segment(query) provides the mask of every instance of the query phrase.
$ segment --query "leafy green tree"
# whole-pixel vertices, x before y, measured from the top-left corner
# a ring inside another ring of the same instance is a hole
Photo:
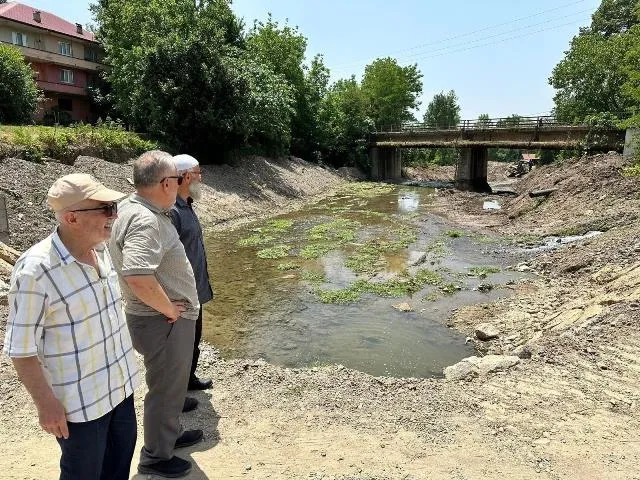
[[[368,107],[368,115],[374,121],[375,125],[382,128],[400,124],[407,121],[416,120],[411,111],[419,107],[418,97],[422,92],[422,76],[416,65],[400,67],[395,59],[388,57],[379,59],[366,66],[362,84],[362,88]]]
[[[480,126],[484,126],[488,125],[490,121],[490,117],[489,114],[484,113],[479,115],[477,120],[477,124]]]
[[[632,118],[627,121],[625,126],[640,126],[640,25],[634,25],[628,33],[629,38],[629,42],[631,46],[625,56],[624,60],[623,69],[627,76],[627,80],[623,86],[624,93],[633,100],[628,112],[632,114]]]
[[[424,123],[428,126],[438,128],[452,128],[458,125],[460,121],[460,108],[457,97],[453,89],[446,93],[442,92],[435,95],[429,104],[424,115]]]
[[[625,70],[624,62],[625,56],[632,46],[629,35],[619,35],[607,38],[597,34],[587,34],[574,37],[570,49],[566,53],[565,58],[555,67],[549,80],[550,83],[557,91],[554,97],[556,115],[559,119],[578,122],[590,115],[606,112],[610,112],[621,117],[630,109],[634,102],[631,96],[623,90],[623,86],[628,80],[628,74]]]
[[[246,42],[249,54],[254,56],[258,61],[268,66],[277,74],[282,76],[288,83],[294,96],[295,102],[294,112],[291,121],[292,150],[295,154],[307,156],[318,149],[318,134],[317,130],[319,107],[319,99],[326,91],[329,74],[320,56],[316,56],[312,61],[309,69],[304,65],[307,40],[296,28],[287,25],[281,26],[269,15],[266,22],[256,22],[247,37]]]
[[[18,49],[12,46],[0,44],[0,123],[28,123],[32,121],[41,95],[36,85],[33,72],[29,65],[25,62],[24,57]]]
[[[354,76],[349,79],[343,79],[336,82],[329,88],[321,103],[319,114],[319,119],[322,126],[322,135],[321,139],[322,153],[327,162],[335,166],[347,165],[352,166],[357,166],[365,170],[369,167],[367,153],[362,142],[372,127],[372,122],[367,113],[367,98]]]
[[[639,23],[640,2],[637,0],[603,0],[599,7],[592,16],[592,22],[590,27],[583,30],[583,33],[593,33],[608,37],[617,34],[627,32],[634,25]]]

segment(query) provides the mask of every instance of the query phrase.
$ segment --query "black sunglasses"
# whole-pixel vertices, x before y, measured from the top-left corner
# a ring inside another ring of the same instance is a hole
[[[106,217],[110,217],[116,214],[118,210],[117,203],[108,204],[98,207],[94,208],[71,210],[71,212],[97,211],[102,210]]]
[[[173,178],[177,179],[177,185],[180,186],[183,182],[184,179],[183,176],[169,176],[165,177],[162,177],[164,178],[160,179],[159,183],[162,183],[164,180]]]

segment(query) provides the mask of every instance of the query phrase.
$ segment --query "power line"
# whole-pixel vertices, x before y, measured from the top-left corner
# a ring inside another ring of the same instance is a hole
[[[506,31],[466,42],[447,46],[427,52],[422,52],[402,57],[396,59],[400,59],[417,57],[426,53],[432,53],[450,49],[469,44],[470,43],[475,43],[502,36],[511,33],[520,31],[531,28],[550,23],[549,19],[533,24]],[[553,22],[574,16],[591,10],[593,9],[585,9],[571,14],[555,18],[550,21]]]
[[[465,37],[481,32],[532,18],[578,4],[583,3],[588,0],[580,0],[562,5],[554,8],[541,11],[534,14],[522,17],[496,24],[494,24],[469,32],[421,44],[405,49],[390,52],[385,56],[392,56],[398,53],[414,50],[427,46],[438,44],[447,41]],[[369,60],[359,60],[357,61],[344,62],[336,65],[337,66],[359,64]]]
[[[497,44],[516,39],[522,38],[547,31],[553,30],[567,26],[585,22],[583,20],[566,23],[538,30],[524,34],[505,38],[496,41],[464,48],[445,52],[437,54],[418,57],[413,60],[423,60],[451,54],[483,47]]]

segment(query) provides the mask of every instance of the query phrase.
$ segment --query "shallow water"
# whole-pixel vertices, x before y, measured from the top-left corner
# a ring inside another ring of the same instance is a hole
[[[433,189],[390,185],[388,191],[368,198],[357,194],[341,194],[294,213],[277,218],[293,222],[291,228],[269,233],[268,222],[253,224],[238,230],[209,234],[206,240],[210,272],[216,296],[205,307],[203,337],[218,347],[226,358],[262,358],[273,363],[291,367],[337,363],[375,375],[424,377],[441,376],[443,367],[475,353],[470,343],[466,344],[463,336],[446,327],[443,323],[453,310],[462,305],[492,300],[506,294],[506,289],[494,288],[483,294],[476,288],[482,283],[498,286],[522,274],[502,271],[483,278],[469,277],[469,268],[473,266],[506,266],[507,259],[494,243],[455,231],[441,219],[428,213]],[[427,268],[443,276],[443,285],[426,286],[410,296],[390,298],[364,293],[359,301],[343,304],[325,304],[314,291],[318,288],[332,290],[348,287],[357,279],[384,281],[405,270],[415,273],[417,268]],[[379,272],[358,275],[345,266],[345,261],[369,240],[397,232],[410,225],[418,236],[408,247],[385,253]],[[305,259],[300,257],[305,245],[315,242],[308,239],[310,228],[339,219],[360,222],[351,239],[347,236],[330,251],[318,258]],[[257,253],[263,249],[280,245],[288,257],[274,259],[258,258]],[[253,235],[263,235],[271,239],[258,246],[239,246],[238,241]],[[414,311],[402,313],[391,305],[408,302]],[[324,281],[317,283],[307,280],[309,272],[324,275]],[[426,262],[418,267],[408,265],[425,252]],[[285,263],[296,263],[299,268],[282,271],[276,267]]]

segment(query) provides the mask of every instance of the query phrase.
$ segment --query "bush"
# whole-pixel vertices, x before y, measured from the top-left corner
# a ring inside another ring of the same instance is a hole
[[[125,161],[146,151],[158,148],[156,143],[142,139],[139,135],[125,130],[122,125],[116,122],[107,121],[94,126],[83,124],[76,124],[69,127],[54,127],[38,126],[16,127],[0,127],[0,137],[4,143],[17,147],[18,155],[27,160],[34,161],[39,161],[45,156],[68,162],[73,161],[77,155],[83,154],[97,157],[116,162]]]
[[[30,123],[33,119],[36,108],[41,95],[36,85],[31,68],[25,61],[21,52],[16,47],[0,44],[0,123]]]

